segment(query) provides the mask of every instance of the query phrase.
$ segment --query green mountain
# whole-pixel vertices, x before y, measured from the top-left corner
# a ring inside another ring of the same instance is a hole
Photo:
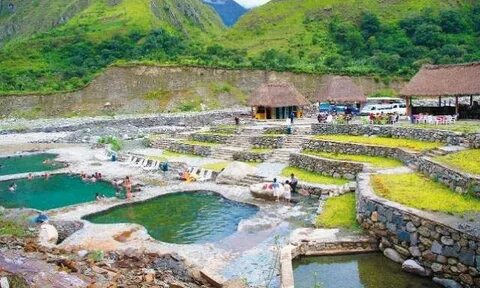
[[[474,0],[274,0],[247,13],[230,29],[225,28],[216,12],[201,0],[13,0],[0,2],[0,62],[0,93],[46,92],[81,88],[106,67],[113,64],[120,65],[135,63],[170,65],[189,65],[231,68],[250,68],[313,73],[333,73],[355,75],[372,75],[387,80],[392,77],[411,77],[423,63],[454,63],[480,60],[480,4]]]

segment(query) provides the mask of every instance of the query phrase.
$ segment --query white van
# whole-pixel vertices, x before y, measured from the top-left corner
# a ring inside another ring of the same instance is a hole
[[[368,115],[372,113],[374,114],[379,113],[396,113],[400,115],[406,115],[406,105],[404,100],[400,98],[380,97],[374,97],[372,98],[368,98],[365,106],[361,109],[360,114],[364,116]]]
[[[360,112],[360,115],[363,116],[367,116],[371,114],[383,113],[385,114],[389,113],[393,113],[395,112],[393,109],[392,105],[376,104],[370,104],[372,105],[367,105],[362,108]]]

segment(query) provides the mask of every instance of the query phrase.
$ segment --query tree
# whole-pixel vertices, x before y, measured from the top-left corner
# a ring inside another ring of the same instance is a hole
[[[360,24],[361,32],[364,38],[367,39],[376,34],[380,31],[381,27],[379,18],[375,14],[367,12],[368,13],[363,13],[361,17]]]
[[[468,26],[464,14],[460,13],[460,11],[454,10],[442,10],[439,17],[440,19],[440,25],[443,31],[449,33],[458,33],[465,32],[466,29],[467,31]]]
[[[432,48],[438,47],[442,45],[443,43],[442,29],[438,25],[426,23],[419,25],[416,29],[412,39],[415,44]]]

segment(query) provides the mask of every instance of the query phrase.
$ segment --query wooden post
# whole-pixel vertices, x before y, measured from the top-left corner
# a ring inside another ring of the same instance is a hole
[[[439,107],[443,106],[442,105],[442,98],[443,97],[439,96]]]
[[[473,95],[471,95],[470,98],[470,106],[473,106]]]
[[[412,115],[411,101],[411,97],[409,96],[408,96],[405,98],[406,102],[406,111],[407,115],[411,117]]]
[[[459,114],[459,97],[457,96],[455,96],[455,113],[458,114]]]

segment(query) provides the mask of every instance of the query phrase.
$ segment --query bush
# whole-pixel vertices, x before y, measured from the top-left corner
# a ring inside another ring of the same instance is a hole
[[[98,141],[99,144],[103,144],[110,145],[112,150],[115,151],[120,151],[123,147],[123,145],[122,141],[117,138],[113,136],[102,136]]]

